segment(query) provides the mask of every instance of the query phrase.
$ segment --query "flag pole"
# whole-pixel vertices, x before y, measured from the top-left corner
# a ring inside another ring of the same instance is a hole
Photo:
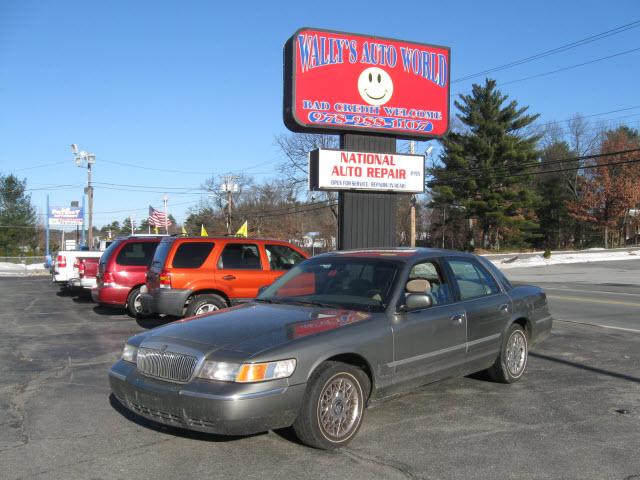
[[[168,212],[167,208],[168,196],[165,194],[163,197],[164,208],[165,218],[165,226],[166,234],[168,234]]]

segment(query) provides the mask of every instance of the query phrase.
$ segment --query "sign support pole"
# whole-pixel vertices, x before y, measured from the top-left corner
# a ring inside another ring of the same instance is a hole
[[[397,246],[396,234],[397,194],[384,192],[352,192],[346,191],[338,193],[338,250],[381,247],[388,248]],[[396,141],[395,137],[377,136],[346,133],[340,135],[340,150],[360,151],[376,153],[396,153]]]

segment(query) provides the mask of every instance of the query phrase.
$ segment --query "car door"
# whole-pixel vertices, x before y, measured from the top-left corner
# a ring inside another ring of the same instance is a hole
[[[494,361],[500,348],[501,334],[510,317],[511,301],[507,294],[503,292],[494,278],[479,262],[470,257],[451,257],[446,259],[446,263],[454,280],[454,284],[460,307],[465,311],[467,322],[467,343],[466,362],[472,366],[476,364],[479,368],[483,368]]]
[[[463,308],[454,301],[453,290],[440,262],[436,260],[417,261],[411,268],[404,284],[410,280],[419,278],[427,280],[431,286],[425,293],[429,293],[433,300],[432,306],[418,310],[401,312],[392,324],[394,347],[394,360],[389,366],[394,367],[397,382],[425,383],[458,373],[465,359],[466,319]]]
[[[215,273],[216,282],[224,285],[231,298],[232,302],[244,301],[255,298],[260,287],[269,285],[271,281],[271,272],[265,268],[260,249],[257,243],[249,242],[228,242],[223,248],[217,260],[217,269]]]

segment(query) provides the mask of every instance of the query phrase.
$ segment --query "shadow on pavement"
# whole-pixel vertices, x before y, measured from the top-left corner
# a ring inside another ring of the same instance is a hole
[[[637,383],[640,383],[640,378],[599,368],[590,366],[575,362],[539,353],[529,352],[530,356],[566,365],[580,369],[596,373]]]
[[[178,319],[177,318],[165,316],[166,317],[154,316],[148,316],[150,317],[138,318],[135,319],[139,326],[146,329],[150,329],[170,323]]]
[[[133,412],[127,408],[112,394],[108,397],[111,407],[128,420],[140,426],[162,433],[169,434],[173,436],[209,442],[229,442],[241,440],[247,438],[266,434],[267,432],[243,436],[228,436],[188,430],[182,428],[164,425],[145,418]]]

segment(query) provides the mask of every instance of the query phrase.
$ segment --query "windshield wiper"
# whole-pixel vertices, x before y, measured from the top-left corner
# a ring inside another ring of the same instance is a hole
[[[288,297],[284,297],[279,299],[282,303],[299,305],[304,305],[321,307],[328,308],[341,308],[335,304],[331,304],[314,301],[309,300],[305,300]]]

